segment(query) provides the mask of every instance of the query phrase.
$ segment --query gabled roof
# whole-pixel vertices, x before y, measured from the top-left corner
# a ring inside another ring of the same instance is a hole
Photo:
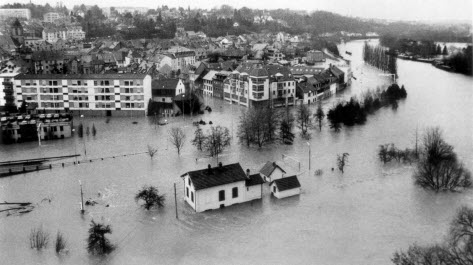
[[[254,175],[250,175],[248,179],[246,179],[246,186],[250,186],[259,185],[264,183],[264,181],[260,174],[252,174]]]
[[[193,171],[187,172],[195,189],[196,190],[200,190],[213,187],[227,184],[242,181],[246,181],[246,175],[244,171],[239,163],[233,163],[235,164],[223,165],[208,169],[209,168]]]
[[[208,80],[212,80],[214,77],[218,72],[213,70],[210,70],[203,78],[203,79]]]
[[[275,169],[278,168],[283,172],[286,173],[286,171],[281,168],[276,162],[271,162],[269,161],[261,168],[260,173],[266,176],[270,176]]]
[[[175,96],[176,92],[176,88],[179,82],[179,79],[174,79],[168,78],[166,79],[152,80],[152,95],[155,96]]]
[[[298,188],[302,187],[301,186],[296,175],[292,176],[291,176],[275,180],[271,183],[275,183],[276,186],[279,192],[281,192],[287,190]]]

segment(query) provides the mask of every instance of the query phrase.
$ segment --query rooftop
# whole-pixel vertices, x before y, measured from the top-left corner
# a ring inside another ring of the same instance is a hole
[[[280,192],[296,188],[300,188],[301,186],[296,175],[292,176],[291,176],[279,179],[273,181]]]
[[[266,176],[270,176],[275,169],[278,168],[285,173],[287,172],[281,168],[276,162],[271,162],[269,161],[261,168],[260,173]]]
[[[246,175],[244,171],[239,163],[235,163],[233,164],[223,165],[208,169],[209,168],[193,171],[187,172],[196,190],[200,190],[217,186],[223,185],[240,181],[246,181]]]

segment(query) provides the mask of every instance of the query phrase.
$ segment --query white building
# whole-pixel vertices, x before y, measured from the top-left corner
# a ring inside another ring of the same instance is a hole
[[[272,162],[268,161],[261,169],[259,172],[263,178],[265,182],[271,182],[277,179],[279,179],[283,178],[286,173],[286,171],[282,168],[275,162]]]
[[[13,87],[14,78],[20,74],[17,72],[6,72],[0,74],[0,106],[5,106],[6,101],[5,98],[5,94],[4,89],[11,89],[12,85]]]
[[[9,18],[24,18],[28,21],[31,17],[31,13],[30,9],[26,8],[24,9],[0,9],[0,20],[5,20]]]
[[[53,23],[57,20],[61,18],[61,15],[59,13],[55,12],[48,12],[43,15],[43,21],[49,23]]]
[[[213,70],[210,70],[203,78],[203,93],[204,95],[213,97],[213,80],[215,76],[218,72]]]
[[[42,109],[48,112],[72,112],[75,114],[82,114],[114,116],[127,116],[135,114],[146,114],[149,101],[151,98],[151,76],[143,74],[71,74],[67,75],[55,74],[44,74],[40,75],[28,74],[23,74],[16,77],[14,83],[14,92],[16,106],[21,106],[22,101],[35,102],[38,104],[38,109]]]
[[[287,177],[275,180],[274,181],[270,183],[270,189],[273,195],[278,199],[292,196],[299,195],[301,191],[301,186],[298,180],[296,175],[288,177]]]
[[[245,173],[239,163],[224,165],[220,163],[219,166],[213,168],[209,165],[207,169],[204,169],[188,172],[181,176],[184,182],[184,199],[196,212],[200,212],[208,210],[221,208],[235,204],[246,202],[262,198],[262,187],[263,181],[259,174],[250,175],[249,170]]]
[[[263,65],[259,63],[244,63],[237,68],[224,82],[224,99],[247,107],[254,106],[256,107],[263,106],[277,107],[295,104],[295,97],[296,83],[294,77],[287,67],[276,65]]]

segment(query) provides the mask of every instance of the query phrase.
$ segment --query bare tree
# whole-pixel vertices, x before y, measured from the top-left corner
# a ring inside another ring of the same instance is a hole
[[[36,229],[32,229],[29,236],[30,246],[33,249],[42,250],[40,249],[46,248],[49,242],[49,233],[43,230],[42,226]]]
[[[473,209],[464,206],[459,209],[455,218],[451,224],[449,236],[448,244],[450,251],[450,256],[451,264],[473,264]]]
[[[159,193],[157,187],[151,186],[144,186],[135,196],[135,201],[143,200],[144,202],[143,207],[147,210],[155,206],[160,207],[158,208],[164,207],[165,196],[163,195],[159,195]]]
[[[240,121],[238,127],[238,132],[237,132],[240,143],[245,144],[249,147],[252,141],[252,119],[254,119],[250,116],[254,113],[249,110],[246,111],[242,111],[242,113],[240,117]]]
[[[55,249],[56,253],[59,253],[65,249],[66,245],[66,241],[62,233],[58,231],[56,238],[55,245]]]
[[[426,131],[422,141],[422,151],[414,176],[416,184],[424,188],[428,188],[436,191],[447,190],[453,191],[458,189],[471,187],[472,183],[471,178],[471,174],[468,170],[464,168],[462,164],[458,162],[456,155],[453,150],[453,147],[445,142],[439,128],[431,128]]]
[[[456,215],[450,226],[449,234],[445,243],[424,247],[415,244],[409,247],[407,251],[398,251],[394,253],[392,260],[393,263],[397,265],[462,265],[473,264],[473,209],[463,206],[458,210]]]
[[[206,136],[205,136],[201,127],[199,126],[198,126],[194,133],[194,139],[190,142],[195,146],[196,146],[199,151],[202,151],[203,149],[204,144],[206,140]]]
[[[337,155],[337,165],[339,169],[343,174],[344,172],[344,166],[345,168],[347,161],[348,163],[348,158],[349,154],[348,153],[344,153],[341,155]]]
[[[308,106],[306,105],[301,104],[297,109],[296,119],[298,127],[301,129],[301,135],[306,138],[310,138],[310,133],[308,133],[308,130],[312,128],[312,121],[311,119],[312,113]]]
[[[152,145],[147,145],[148,151],[149,156],[152,158],[153,158],[153,156],[157,153],[158,149],[151,146]]]
[[[319,127],[319,131],[321,131],[323,120],[325,116],[325,114],[323,110],[320,101],[319,103],[316,112],[315,116],[316,122],[317,122]]]
[[[186,136],[184,132],[181,128],[177,127],[172,127],[169,131],[169,140],[170,140],[172,145],[174,145],[177,150],[178,154],[179,156],[180,154],[180,152],[184,145]]]
[[[218,161],[218,156],[226,147],[230,146],[231,142],[231,139],[230,134],[228,128],[219,126],[214,127],[212,126],[209,131],[207,135],[207,139],[205,145],[205,149],[208,150],[211,156],[216,156]]]

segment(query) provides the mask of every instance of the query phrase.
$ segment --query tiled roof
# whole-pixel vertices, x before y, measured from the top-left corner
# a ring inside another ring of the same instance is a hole
[[[272,162],[268,161],[262,168],[259,172],[262,174],[266,176],[270,176],[275,169],[278,168],[285,173],[286,173],[276,162]]]
[[[301,186],[296,175],[292,176],[291,176],[279,179],[273,181],[280,192],[287,190],[298,188],[302,187]]]
[[[246,180],[246,175],[244,171],[239,163],[233,163],[235,164],[224,165],[215,167],[210,169],[205,169],[187,172],[196,190],[200,190],[212,187],[223,185]]]
[[[246,186],[250,186],[259,185],[264,183],[264,181],[260,174],[254,174],[249,176],[249,179],[246,179]]]
[[[64,74],[23,74],[16,77],[17,80],[26,80],[47,79],[143,79],[148,75],[142,74]]]

